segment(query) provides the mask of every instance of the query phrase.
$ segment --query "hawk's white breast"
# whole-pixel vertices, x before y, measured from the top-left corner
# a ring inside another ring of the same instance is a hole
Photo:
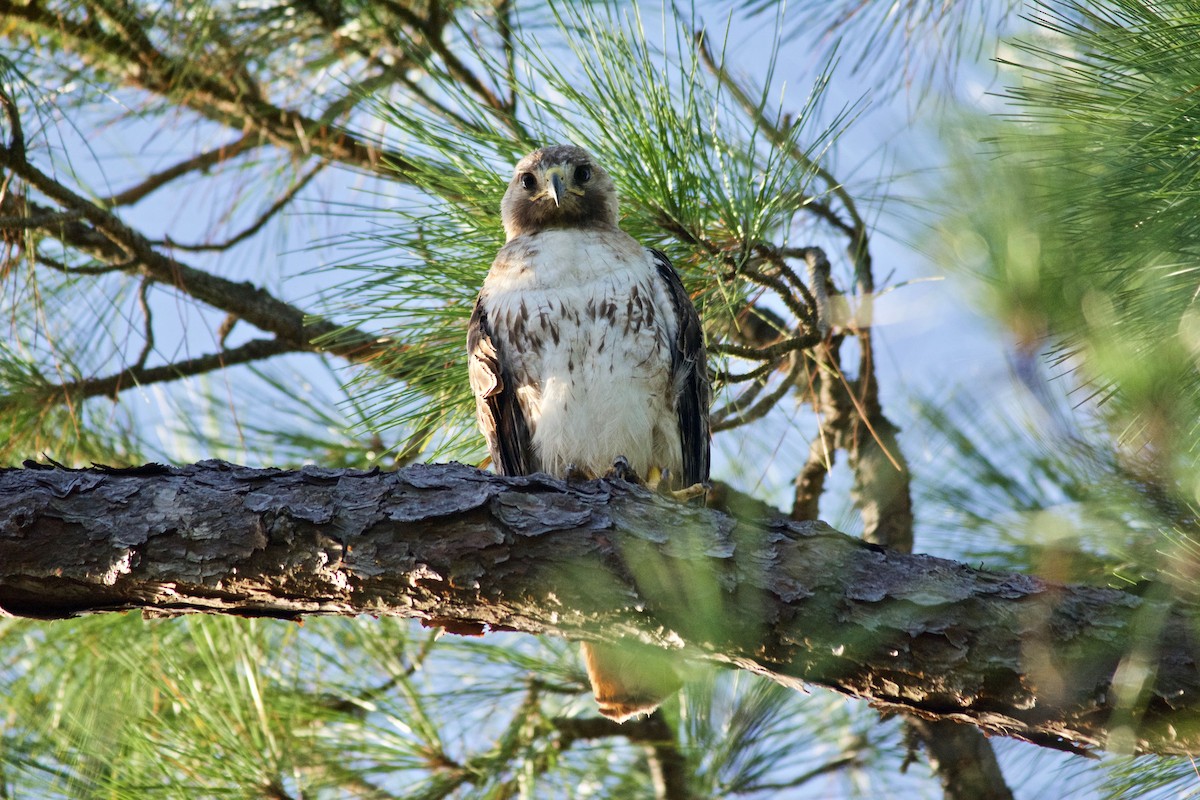
[[[671,383],[671,352],[678,325],[671,302],[649,253],[622,231],[549,230],[513,239],[501,250],[485,282],[482,295],[502,359],[517,385],[517,395],[529,425],[539,469],[561,476],[569,464],[598,475],[606,471],[617,456],[624,455],[639,475],[647,476],[653,467],[682,474],[680,434]]]

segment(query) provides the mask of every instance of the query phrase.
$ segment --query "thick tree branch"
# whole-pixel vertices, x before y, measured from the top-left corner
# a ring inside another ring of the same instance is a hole
[[[1130,740],[1139,752],[1200,753],[1200,687],[1194,617],[1147,598],[1108,588],[1054,585],[1028,576],[991,573],[933,557],[894,552],[847,537],[820,523],[737,519],[671,502],[618,480],[566,483],[544,476],[501,478],[459,465],[419,466],[393,473],[314,469],[286,473],[206,462],[185,468],[147,467],[131,470],[38,468],[0,471],[0,607],[10,614],[50,618],[135,608],[158,613],[209,612],[294,618],[307,614],[397,614],[465,633],[505,629],[615,642],[625,637],[680,650],[689,657],[745,668],[795,688],[811,682],[927,719],[969,722],[989,732],[1070,750],[1105,747],[1116,694],[1111,686],[1135,620],[1157,615],[1161,630],[1150,666],[1152,684]]]

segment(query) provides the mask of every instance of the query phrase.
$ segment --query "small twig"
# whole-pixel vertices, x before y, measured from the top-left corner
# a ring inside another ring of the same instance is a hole
[[[815,298],[809,288],[799,277],[786,261],[784,255],[777,249],[764,243],[760,242],[754,247],[756,251],[784,276],[787,283],[800,295],[808,314],[802,320],[812,328],[818,315]],[[796,252],[801,253],[807,262],[808,251],[816,248],[805,248]]]
[[[778,368],[782,355],[778,359],[770,360],[747,372],[737,373],[720,370],[715,370],[713,376],[717,382],[727,385],[752,381],[759,383],[771,372]],[[715,347],[710,347],[715,352],[719,352]]]
[[[735,398],[724,405],[710,412],[710,418],[713,423],[718,423],[727,417],[737,413],[751,405],[768,383],[765,379],[760,378],[747,387]]]
[[[78,266],[72,266],[46,255],[35,252],[34,257],[36,262],[62,273],[78,275],[99,275],[127,271],[128,265],[119,263],[113,264]]]
[[[220,243],[184,244],[169,240],[151,243],[191,252],[218,251],[227,250],[257,233],[305,187],[329,162],[323,158],[273,202],[254,222],[232,237]]]
[[[798,379],[803,369],[804,358],[798,353],[792,353],[790,357],[791,363],[788,373],[775,389],[744,412],[735,417],[729,418],[713,424],[711,429],[714,433],[722,430],[726,430],[753,422],[763,417],[792,389],[796,387]]]
[[[232,142],[198,154],[150,176],[141,182],[113,195],[96,199],[98,204],[107,208],[133,204],[170,182],[191,172],[202,171],[231,159],[264,143],[258,134],[247,134]]]
[[[803,304],[788,288],[785,282],[777,277],[768,275],[754,268],[747,266],[740,271],[740,275],[752,283],[773,290],[793,314],[797,320],[804,323],[816,315],[811,308]]]
[[[144,343],[138,359],[135,363],[134,368],[139,369],[143,368],[154,346],[152,315],[147,296],[149,288],[153,282],[151,278],[145,276],[139,285],[138,298],[139,306],[144,316]]]
[[[741,788],[740,793],[749,794],[761,792],[777,792],[798,787],[816,778],[857,765],[862,762],[862,752],[855,752],[847,754],[818,766],[804,773],[789,781],[776,783],[762,783],[754,784]]]
[[[19,110],[13,98],[4,89],[0,87],[0,105],[3,109],[10,131],[10,140],[8,144],[3,146],[12,160],[23,163],[26,158],[26,147]]]
[[[741,345],[732,343],[712,343],[708,349],[712,352],[752,360],[774,362],[791,352],[806,349],[820,342],[821,338],[814,333],[810,333],[800,336],[795,336],[780,340],[771,344],[757,347]],[[741,377],[736,380],[747,380],[757,375],[751,375],[747,377]]]

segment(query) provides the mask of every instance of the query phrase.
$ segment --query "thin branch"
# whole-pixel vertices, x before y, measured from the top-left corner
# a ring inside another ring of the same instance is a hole
[[[280,339],[256,339],[235,348],[150,368],[137,364],[118,373],[100,378],[86,378],[68,383],[47,386],[42,392],[43,397],[49,402],[61,402],[66,398],[77,400],[100,396],[116,397],[123,390],[189,377],[232,366],[261,360],[285,353],[300,352],[304,350]]]
[[[138,295],[139,306],[143,314],[144,322],[144,343],[138,359],[135,363],[135,369],[143,369],[154,345],[152,313],[148,301],[148,291],[153,282],[149,277],[144,277],[139,286]]]
[[[821,337],[815,332],[786,338],[765,346],[748,346],[725,342],[713,343],[707,347],[711,352],[739,357],[744,359],[772,362],[766,367],[771,368],[783,357],[793,352],[810,348],[821,341]],[[732,382],[750,380],[764,373],[756,372],[726,379]]]
[[[777,792],[788,789],[793,789],[803,785],[814,779],[860,764],[863,760],[861,752],[853,752],[827,762],[803,773],[790,781],[775,783],[761,783],[749,785],[741,789],[741,793],[749,794],[759,792]]]
[[[123,264],[127,271],[140,272],[214,307],[229,312],[286,341],[295,349],[330,352],[356,362],[374,360],[391,344],[367,332],[342,327],[328,321],[310,318],[301,310],[248,283],[237,283],[189,266],[157,251],[145,237],[127,226],[111,213],[86,200],[27,162],[13,158],[11,150],[0,150],[0,166],[5,166],[46,195],[71,211],[79,213],[93,227],[77,222],[69,223],[49,232],[68,245],[84,251],[103,261]],[[31,203],[34,213],[42,213],[43,208]]]
[[[122,23],[133,38],[145,42],[143,56],[156,53],[151,64],[129,65],[130,43],[122,36],[108,33],[96,25],[84,24],[35,3],[17,4],[9,0],[0,0],[0,15],[20,20],[76,41],[83,51],[113,60],[126,83],[175,101],[220,124],[258,135],[287,151],[307,156],[316,154],[370,172],[384,172],[394,178],[402,178],[414,171],[412,163],[397,152],[384,150],[376,143],[362,139],[348,131],[309,117],[298,111],[281,107],[263,99],[264,93],[259,90],[249,92],[243,87],[225,85],[209,76],[197,74],[192,65],[174,60],[154,49],[145,35],[129,18]]]
[[[0,105],[3,109],[4,115],[8,123],[10,134],[9,142],[4,147],[15,159],[24,160],[26,156],[26,147],[22,125],[18,108],[13,97],[0,85]]]
[[[36,262],[64,274],[81,275],[100,275],[128,271],[128,265],[116,264],[73,266],[41,253],[35,253],[34,257]]]
[[[766,386],[768,381],[761,378],[754,381],[732,400],[710,412],[710,419],[716,423],[750,406]]]
[[[251,224],[238,233],[226,240],[218,243],[184,244],[168,239],[154,244],[163,244],[175,249],[192,252],[223,251],[231,248],[257,233],[279,212],[294,199],[329,162],[323,159],[301,177],[281,195]]]
[[[712,424],[713,433],[747,424],[762,418],[792,389],[796,387],[798,379],[803,370],[804,358],[798,353],[794,353],[790,356],[791,365],[788,373],[775,389],[748,409],[734,417],[723,419]]]
[[[263,144],[262,138],[257,134],[247,134],[229,143],[198,154],[150,176],[141,182],[115,194],[97,199],[98,204],[107,208],[134,204],[170,182],[189,173],[206,170]]]

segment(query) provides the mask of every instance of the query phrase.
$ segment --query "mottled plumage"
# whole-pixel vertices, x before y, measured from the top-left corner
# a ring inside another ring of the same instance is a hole
[[[643,247],[618,228],[617,193],[608,175],[583,148],[564,145],[541,149],[520,160],[502,203],[502,217],[507,237],[486,278],[471,319],[468,338],[470,380],[476,399],[478,421],[497,473],[513,475],[542,471],[563,477],[570,467],[589,475],[603,475],[620,455],[642,477],[669,476],[670,489],[706,482],[709,475],[709,389],[703,336],[697,313],[676,272],[663,254]],[[610,648],[592,647],[585,650],[601,711],[620,720],[652,709],[661,701],[667,680],[631,675],[625,657]]]

